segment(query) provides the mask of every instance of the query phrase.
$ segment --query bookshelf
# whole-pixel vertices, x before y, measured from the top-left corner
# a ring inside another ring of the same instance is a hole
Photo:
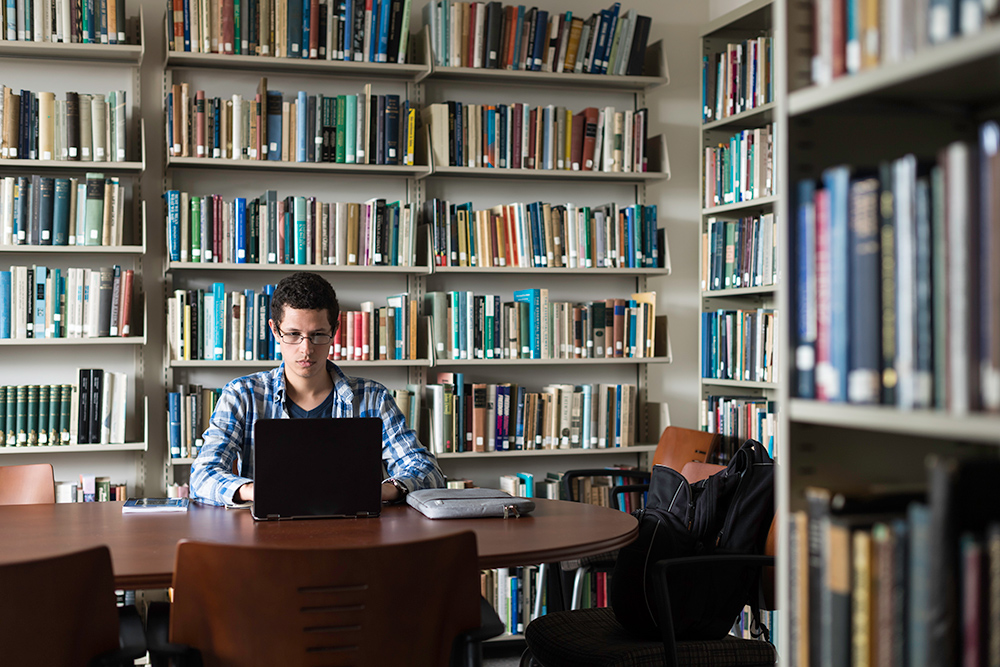
[[[782,182],[774,170],[773,130],[778,111],[773,84],[773,66],[768,63],[768,40],[775,34],[771,0],[752,0],[710,22],[701,30],[703,110],[700,130],[701,258],[699,349],[702,356],[700,427],[705,430],[768,442],[776,435],[776,406],[779,382],[771,356],[781,357],[776,325],[780,267],[777,250],[780,225],[776,216]],[[731,74],[739,70],[738,80]]]
[[[28,447],[0,447],[3,465],[44,462],[52,463],[57,481],[76,482],[81,474],[110,476],[114,483],[126,483],[129,495],[142,494],[148,488],[149,402],[146,392],[151,374],[145,359],[149,328],[145,294],[149,279],[145,266],[148,241],[146,210],[141,183],[146,167],[145,124],[141,117],[140,73],[146,50],[143,10],[140,6],[122,29],[129,43],[118,44],[0,41],[0,62],[4,71],[3,84],[11,88],[54,92],[57,100],[64,100],[66,91],[97,93],[121,90],[126,91],[125,154],[116,161],[95,161],[0,159],[0,178],[37,175],[59,179],[84,178],[89,171],[117,178],[124,188],[122,237],[110,245],[0,245],[0,262],[5,271],[11,266],[43,266],[64,272],[69,268],[96,269],[114,264],[134,272],[131,325],[132,335],[125,337],[10,339],[0,340],[4,362],[4,385],[45,384],[77,384],[76,368],[97,368],[128,375],[124,443],[47,445]]]
[[[939,468],[934,458],[996,458],[1000,441],[990,362],[979,340],[992,350],[996,342],[995,302],[977,302],[995,283],[995,210],[983,216],[973,190],[959,190],[978,182],[985,123],[995,119],[1000,90],[996,83],[1000,30],[987,19],[970,35],[950,35],[943,43],[930,44],[925,4],[880,29],[886,49],[858,67],[822,28],[814,41],[810,31],[823,4],[778,1],[777,18],[783,37],[778,49],[785,101],[778,141],[787,153],[779,182],[788,184],[778,208],[788,230],[782,241],[789,280],[781,286],[781,309],[795,315],[781,324],[789,352],[782,361],[782,434],[786,464],[778,470],[780,512],[787,548],[779,551],[780,595],[784,621],[782,654],[800,662],[829,648],[824,635],[812,625],[791,627],[801,607],[850,643],[878,642],[892,651],[896,645],[863,622],[842,632],[837,617],[809,593],[794,554],[806,552],[823,511],[810,505],[805,489],[818,486],[849,497],[908,491],[923,495],[934,517],[937,490],[928,481]],[[919,541],[916,516],[903,508],[886,531],[880,519],[855,520],[850,533],[856,540],[843,551],[853,581],[865,581],[863,568],[886,556],[863,551],[864,539],[880,532],[912,552],[960,552],[958,543],[947,543],[948,519],[927,531],[927,545]],[[976,657],[962,651],[965,630],[955,616],[941,616],[931,628],[921,614],[900,625],[898,615],[887,617],[911,651],[928,651],[929,664],[956,664]],[[967,602],[960,587],[968,566],[956,563],[955,572],[927,570],[927,580],[942,582],[918,608],[936,609],[948,599],[960,609]],[[921,595],[908,573],[897,590],[909,606]],[[820,70],[839,58],[846,71],[833,76]],[[950,647],[934,628],[946,629],[958,644]],[[867,208],[874,186],[880,206]],[[862,245],[875,229],[875,247]],[[846,590],[848,604],[855,604],[854,589]],[[873,587],[873,605],[885,595]],[[832,560],[821,558],[819,568],[831,568]],[[955,206],[967,206],[968,215],[957,215]],[[877,246],[875,264],[866,256]],[[872,275],[866,289],[859,276]]]

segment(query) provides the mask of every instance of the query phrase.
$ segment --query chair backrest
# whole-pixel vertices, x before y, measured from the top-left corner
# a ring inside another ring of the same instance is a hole
[[[661,464],[681,472],[685,464],[691,461],[705,462],[711,454],[717,438],[716,434],[674,426],[669,426],[662,433],[653,457],[653,464]]]
[[[350,545],[340,548],[292,549],[237,546],[182,541],[177,549],[170,623],[170,641],[200,649],[205,667],[216,665],[266,666],[281,665],[447,665],[456,634],[480,627],[480,583],[475,534],[470,531],[424,541],[372,547]]]
[[[52,465],[47,462],[37,464],[13,465],[0,467],[0,505],[55,503],[54,476]]]
[[[82,551],[55,557],[0,566],[0,645],[2,652],[1,663],[12,665],[45,665],[51,667],[76,667],[87,664],[93,657],[119,648],[119,619],[116,602],[110,553],[106,545]]]

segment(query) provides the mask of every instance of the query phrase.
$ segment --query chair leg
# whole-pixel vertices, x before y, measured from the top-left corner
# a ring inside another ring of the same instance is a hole
[[[522,654],[519,663],[519,667],[544,667],[535,660],[530,648],[526,648]]]
[[[571,610],[576,610],[581,608],[582,603],[583,589],[585,580],[585,576],[589,570],[587,566],[582,566],[577,569],[574,579],[571,606]]]
[[[543,600],[547,583],[547,577],[549,573],[549,564],[543,563],[539,565],[538,573],[536,594],[534,602],[533,617],[537,618],[541,616]]]

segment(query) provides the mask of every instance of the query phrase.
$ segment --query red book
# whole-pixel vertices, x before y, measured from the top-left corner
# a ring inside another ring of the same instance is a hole
[[[220,36],[219,49],[220,53],[225,53],[229,54],[233,53],[234,29],[234,9],[233,0],[219,0],[220,11],[221,15],[220,22]]]
[[[197,90],[195,98],[195,153],[196,157],[206,157],[206,127],[205,104],[205,94],[203,90]]]
[[[523,126],[523,103],[515,103],[511,108],[511,114],[512,118],[511,125],[511,161],[510,168],[522,168],[522,160],[521,151],[522,145],[521,138]]]
[[[126,337],[131,335],[132,296],[133,291],[134,269],[128,269],[124,271],[122,279],[120,283],[120,289],[119,304],[120,302],[118,329],[121,337]]]
[[[536,107],[529,110],[529,121],[528,140],[527,161],[526,168],[532,169],[536,168],[535,151],[535,142],[533,139],[536,133],[538,110]]]
[[[345,327],[344,322],[345,312],[340,312],[338,316],[338,324],[333,337],[333,348],[328,358],[335,361],[340,360],[342,355],[343,333]]]
[[[844,0],[831,0],[832,12],[832,77],[836,78],[846,74],[846,4]]]
[[[364,320],[363,313],[359,311],[351,311],[354,318],[354,360],[363,360],[363,349],[366,333],[366,329],[364,325]]]
[[[505,251],[508,266],[513,266],[518,263],[518,249],[516,233],[516,225],[514,209],[510,204],[503,207],[506,230],[506,237],[507,241]]]
[[[584,131],[586,124],[586,118],[583,112],[573,115],[572,120],[571,153],[570,157],[571,169],[575,171],[582,169],[582,159],[584,136]]]
[[[318,58],[320,24],[320,20],[319,4],[318,0],[310,0],[310,25],[309,48],[308,57],[313,59]]]
[[[583,334],[583,308],[574,305],[573,310],[573,322],[574,358],[579,358],[583,356],[584,347]]]
[[[473,67],[475,54],[476,18],[479,4],[472,1],[469,5],[469,25],[467,45],[465,51],[463,64],[467,67]]]
[[[361,360],[372,360],[371,349],[371,313],[366,311],[359,312],[360,318],[361,344]]]
[[[505,23],[509,28],[506,45],[506,51],[503,64],[504,69],[513,69],[514,60],[517,56],[516,49],[517,44],[516,41],[518,22],[517,18],[518,14],[518,6],[512,5],[507,8],[508,10]]]
[[[594,153],[597,133],[598,129],[597,125],[599,116],[598,108],[590,107],[583,110],[581,113],[584,119],[580,169],[586,171],[591,171],[594,167]]]
[[[354,360],[355,332],[355,311],[348,311],[345,315],[345,344],[342,350],[341,358],[349,361]]]
[[[500,267],[499,257],[500,253],[498,237],[498,225],[500,222],[497,215],[492,212],[488,212],[489,216],[489,224],[491,239],[492,254],[493,262],[492,266],[496,267]]]
[[[184,0],[172,0],[173,14],[173,37],[174,37],[172,49],[176,51],[184,51],[183,10]],[[94,39],[94,29],[92,25],[90,36],[90,40],[99,42],[101,38]]]

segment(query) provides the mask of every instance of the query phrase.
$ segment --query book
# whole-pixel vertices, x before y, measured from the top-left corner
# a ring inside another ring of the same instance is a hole
[[[122,514],[177,513],[187,511],[189,504],[189,498],[140,498],[130,497],[124,503],[122,507]]]

